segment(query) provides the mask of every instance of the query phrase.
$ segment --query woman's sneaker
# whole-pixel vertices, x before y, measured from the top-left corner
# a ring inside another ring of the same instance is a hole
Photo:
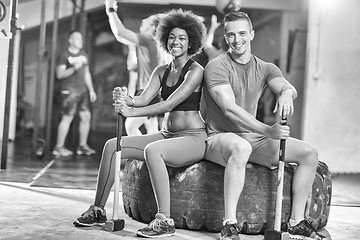
[[[236,224],[232,224],[228,222],[222,227],[221,231],[220,240],[240,240],[239,233],[240,235],[240,230]]]
[[[84,226],[89,227],[97,225],[101,225],[105,223],[107,221],[105,209],[91,205],[88,210],[83,213],[80,217],[75,220],[74,220],[73,224],[76,226]]]
[[[148,238],[152,238],[167,237],[175,235],[175,225],[173,219],[169,218],[166,218],[166,216],[160,213],[157,213],[154,220],[150,222],[148,226],[142,229],[138,230],[136,234],[139,236]]]
[[[305,219],[301,221],[301,222],[294,226],[292,227],[288,222],[288,231],[290,235],[290,239],[304,239],[304,237],[310,238],[312,239],[321,240],[326,239],[326,237],[316,232],[315,228],[314,228],[308,220]]]

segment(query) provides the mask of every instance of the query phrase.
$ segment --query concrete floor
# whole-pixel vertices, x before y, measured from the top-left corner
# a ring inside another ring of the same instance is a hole
[[[0,239],[8,240],[23,239],[65,239],[69,240],[76,239],[138,239],[135,235],[136,230],[145,226],[145,224],[135,221],[128,217],[122,208],[120,208],[120,216],[125,219],[126,224],[124,230],[116,232],[107,232],[102,227],[80,228],[73,227],[72,221],[92,203],[95,192],[94,190],[88,190],[42,187],[31,187],[28,183],[5,182],[0,182],[0,203],[1,209],[0,220],[1,224],[0,231]],[[359,239],[358,234],[360,227],[360,207],[331,206],[331,209],[328,223],[326,229],[334,240],[352,240]],[[170,238],[175,240],[194,239],[218,239],[219,233],[213,233],[178,229],[175,237]],[[263,235],[248,236],[250,235],[242,235],[241,240],[263,240]],[[110,195],[107,207],[107,214],[109,219],[111,218],[112,200],[112,195]]]
[[[120,217],[125,219],[126,225],[124,230],[117,232],[106,232],[102,227],[78,228],[73,226],[72,221],[76,218],[92,204],[94,197],[97,172],[102,143],[96,143],[98,154],[93,157],[82,157],[58,158],[48,155],[41,159],[30,159],[28,151],[28,141],[9,143],[9,154],[7,170],[0,170],[0,239],[65,239],[69,240],[76,239],[138,239],[135,235],[136,230],[147,225],[128,218],[121,206]],[[333,175],[333,187],[332,204],[327,226],[322,232],[328,235],[328,240],[351,240],[360,239],[358,232],[360,228],[360,175]],[[170,238],[175,240],[192,239],[218,239],[220,234],[198,231],[194,231],[178,229],[175,237]],[[241,240],[263,239],[263,235],[242,235]],[[111,219],[112,207],[112,195],[110,195],[108,203],[106,207],[108,218]],[[103,136],[104,140],[109,136]],[[103,140],[95,137],[94,139]]]

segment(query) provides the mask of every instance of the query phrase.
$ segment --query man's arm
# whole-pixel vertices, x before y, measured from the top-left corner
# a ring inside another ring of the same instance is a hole
[[[219,22],[217,22],[217,17],[216,15],[212,15],[211,20],[211,24],[208,31],[206,38],[204,42],[204,50],[207,49],[215,47],[212,45],[216,29],[222,24]]]
[[[92,79],[89,69],[89,67],[87,66],[85,66],[85,77],[84,75],[85,79],[84,80],[87,87],[89,91],[90,96],[90,100],[91,102],[95,102],[97,98],[97,96],[94,90]]]
[[[266,133],[270,127],[257,120],[250,114],[245,110],[236,104],[235,97],[230,85],[219,85],[209,89],[209,93],[216,103],[220,108],[226,117],[238,125],[251,131],[264,135],[266,135]]]
[[[250,114],[245,110],[236,104],[235,97],[231,88],[229,85],[219,85],[209,89],[210,94],[216,103],[221,109],[226,117],[230,120],[248,130],[274,139],[279,139],[289,137],[290,131],[288,126],[283,126],[278,123],[271,126],[269,126],[259,121]]]
[[[214,58],[224,52],[222,49],[218,49],[212,45],[213,42],[216,29],[221,25],[221,23],[217,21],[217,17],[216,15],[212,15],[211,21],[211,25],[210,26],[205,40],[203,46],[204,51],[210,60]]]
[[[290,115],[293,115],[294,111],[293,99],[297,98],[297,93],[296,89],[284,78],[282,77],[278,77],[273,79],[268,83],[268,85],[272,91],[273,91],[279,96],[274,110],[274,114],[277,111],[280,116],[284,115],[286,117]]]
[[[61,79],[66,78],[74,74],[81,66],[80,66],[76,64],[71,67],[68,68],[67,69],[65,64],[61,64],[56,67],[56,75],[58,79]]]
[[[134,46],[128,46],[127,66],[127,68],[129,72],[129,80],[128,84],[127,93],[129,96],[134,97],[136,92],[136,88],[138,77],[137,68],[137,64],[136,47]]]
[[[124,39],[131,42],[135,44],[138,44],[138,39],[136,33],[126,28],[118,16],[116,11],[117,7],[117,3],[116,0],[105,0],[105,4],[106,12],[108,16],[111,29],[115,37],[119,42],[124,42],[123,38]],[[115,11],[109,11],[112,7]]]
[[[138,76],[137,72],[133,71],[129,71],[129,79],[127,93],[129,96],[134,97],[136,92],[136,85]]]

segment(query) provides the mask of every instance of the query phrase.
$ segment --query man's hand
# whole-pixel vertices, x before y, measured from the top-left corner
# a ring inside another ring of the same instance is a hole
[[[81,62],[74,62],[73,67],[75,71],[76,71],[82,67],[83,65],[83,63]]]
[[[277,111],[279,115],[283,118],[285,117],[286,119],[289,115],[293,115],[294,111],[293,100],[293,95],[291,89],[290,89],[281,93],[281,94],[277,101],[275,108],[273,112],[276,113]]]
[[[277,122],[269,128],[265,134],[266,136],[271,138],[274,139],[285,139],[289,137],[290,135],[290,127],[286,125],[281,125],[280,122]]]
[[[106,10],[107,14],[108,13],[108,9],[110,8],[114,8],[116,11],[118,7],[117,2],[116,0],[105,0],[104,2]]]
[[[92,103],[96,101],[97,99],[97,95],[94,91],[90,91],[89,93],[90,97],[90,100]]]
[[[211,18],[211,23],[210,28],[214,29],[215,30],[221,25],[221,24],[222,23],[217,21],[217,17],[214,13]]]

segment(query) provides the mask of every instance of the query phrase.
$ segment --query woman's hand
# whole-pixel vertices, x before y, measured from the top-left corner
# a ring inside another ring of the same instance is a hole
[[[114,102],[125,101],[127,94],[127,88],[125,87],[118,87],[114,88],[114,89],[112,93],[113,93],[113,98]]]
[[[114,106],[115,112],[120,113],[122,116],[127,117],[131,117],[133,109],[127,105],[125,101],[117,101],[113,104]]]
[[[126,103],[127,92],[127,88],[125,87],[115,87],[113,91],[113,99],[115,103],[113,104],[114,106],[115,112],[120,113],[122,116],[127,117],[131,116],[132,108],[129,107]]]

